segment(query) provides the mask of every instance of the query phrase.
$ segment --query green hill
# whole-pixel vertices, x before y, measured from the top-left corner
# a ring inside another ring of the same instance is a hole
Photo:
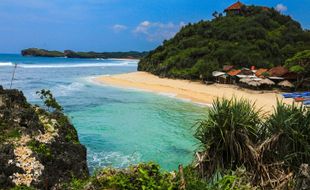
[[[151,52],[139,62],[138,70],[150,72],[157,75],[165,77],[177,78],[196,79],[200,77],[206,78],[210,76],[212,71],[222,68],[223,65],[233,65],[239,67],[248,67],[253,66],[270,68],[270,67],[284,64],[286,59],[293,56],[296,53],[303,50],[310,49],[310,34],[309,30],[303,30],[300,24],[289,16],[283,15],[275,10],[262,7],[252,6],[244,7],[239,15],[223,16],[216,14],[214,19],[210,21],[201,21],[195,24],[189,24],[181,29],[172,39],[164,41],[164,43]]]
[[[79,58],[100,58],[105,59],[112,58],[139,59],[147,54],[147,52],[127,51],[129,52],[81,52],[77,52],[70,50],[65,50],[64,52],[56,51],[51,51],[43,49],[35,48],[29,48],[21,51],[21,54],[24,56],[45,57],[58,57]]]

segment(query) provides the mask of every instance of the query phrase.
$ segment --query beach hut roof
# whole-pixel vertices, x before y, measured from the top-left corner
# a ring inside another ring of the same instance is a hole
[[[282,77],[268,77],[269,79],[276,80],[284,80],[284,78]]]
[[[272,85],[275,85],[275,83],[269,79],[267,78],[262,80],[261,79],[260,84]]]
[[[252,80],[249,78],[243,78],[239,80],[239,82],[243,83],[247,83]]]
[[[218,71],[214,71],[213,73],[212,71],[212,76],[217,77],[221,76],[226,74],[226,73]]]
[[[256,87],[261,85],[261,83],[257,81],[252,80],[247,83],[248,85]]]
[[[275,77],[281,77],[289,72],[290,71],[286,68],[282,66],[278,66],[276,67],[275,67],[269,70],[268,72],[270,76]]]
[[[252,75],[255,73],[253,71],[247,68],[242,68],[241,73],[240,71],[239,75]]]
[[[245,78],[258,79],[255,75],[244,75],[240,74],[236,76],[239,78]]]
[[[258,69],[255,73],[255,74],[257,77],[261,77],[262,75],[268,71],[268,69],[262,68],[260,69]]]
[[[235,76],[239,74],[241,71],[242,70],[232,70],[226,73],[231,76]]]
[[[292,83],[287,80],[286,80],[284,81],[283,81],[277,84],[279,85],[279,86],[293,88],[294,86]]]

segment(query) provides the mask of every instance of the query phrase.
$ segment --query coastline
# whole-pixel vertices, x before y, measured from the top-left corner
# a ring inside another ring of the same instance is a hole
[[[166,94],[171,95],[173,94],[175,98],[189,100],[194,103],[206,105],[211,105],[213,101],[217,98],[230,98],[234,97],[239,98],[245,98],[255,103],[257,108],[262,108],[262,110],[268,112],[273,111],[273,107],[277,104],[277,99],[286,103],[291,104],[293,101],[289,99],[284,99],[279,93],[271,92],[270,91],[266,92],[244,89],[237,86],[229,85],[217,84],[207,85],[197,82],[187,80],[177,79],[159,78],[159,77],[146,72],[133,72],[131,73],[122,74],[107,76],[101,76],[95,77],[91,80],[97,84],[101,84],[125,88],[142,90],[155,93],[164,95]]]

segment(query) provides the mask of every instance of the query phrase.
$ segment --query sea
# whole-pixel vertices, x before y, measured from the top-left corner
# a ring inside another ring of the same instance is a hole
[[[199,148],[199,143],[194,137],[195,127],[200,120],[206,117],[207,107],[184,100],[177,99],[174,94],[159,94],[133,89],[120,88],[107,85],[100,85],[93,82],[93,78],[100,75],[110,75],[133,72],[137,71],[137,60],[97,59],[54,58],[34,57],[26,57],[16,54],[0,54],[0,84],[5,88],[14,88],[22,90],[28,101],[34,104],[43,105],[35,91],[43,89],[49,89],[64,108],[64,112],[68,115],[78,132],[80,142],[86,146],[88,165],[91,172],[104,167],[113,167],[122,168],[140,162],[156,162],[165,170],[169,171],[176,170],[179,164],[187,165],[191,163],[194,157],[194,151]],[[14,78],[12,77],[15,69]]]

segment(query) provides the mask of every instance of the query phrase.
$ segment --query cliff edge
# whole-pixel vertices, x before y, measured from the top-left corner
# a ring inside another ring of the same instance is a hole
[[[59,189],[60,184],[68,182],[74,179],[82,179],[89,176],[86,157],[86,149],[79,141],[76,130],[67,117],[59,110],[50,111],[50,109],[43,109],[38,106],[34,106],[28,103],[22,92],[15,90],[5,90],[0,85],[0,189],[8,189],[18,186],[29,186],[40,189]]]

